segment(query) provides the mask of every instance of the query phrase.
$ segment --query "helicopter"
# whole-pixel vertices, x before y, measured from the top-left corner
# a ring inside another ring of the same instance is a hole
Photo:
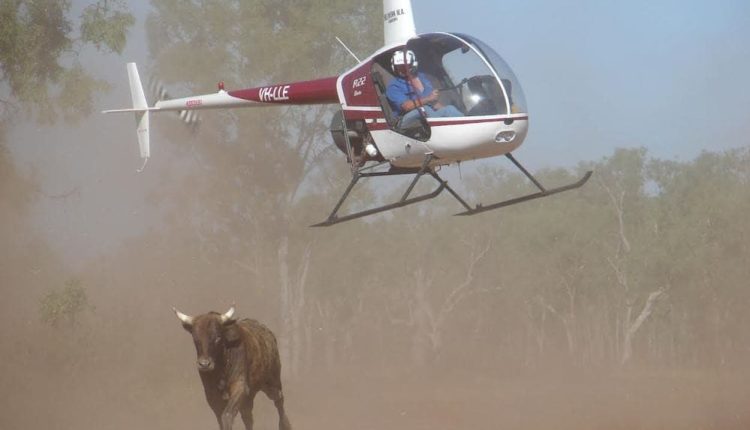
[[[158,101],[152,106],[148,106],[136,63],[127,63],[133,108],[108,110],[102,113],[134,113],[137,125],[137,137],[144,168],[150,156],[149,128],[150,114],[168,111],[178,112],[185,119],[194,119],[193,111],[202,109],[324,104],[339,105],[340,109],[332,116],[330,131],[334,143],[346,157],[353,178],[327,218],[313,227],[329,226],[410,205],[434,198],[446,190],[465,210],[455,215],[473,215],[578,188],[584,185],[593,174],[589,170],[577,182],[553,188],[545,188],[512,154],[524,141],[529,128],[529,113],[520,83],[507,63],[488,45],[474,37],[460,33],[437,32],[417,34],[411,0],[383,0],[384,46],[363,60],[358,59],[344,43],[338,40],[359,63],[339,76],[227,91],[221,81],[216,93]],[[470,205],[437,173],[442,166],[503,155],[507,158],[538,188],[537,192],[495,203]],[[397,175],[410,175],[411,180],[400,199],[390,203],[343,215],[339,212],[357,183],[364,178],[377,178]],[[433,90],[434,96],[424,99],[420,88],[407,91],[408,99],[402,106],[389,99],[393,85],[421,85],[413,77],[421,77]],[[438,183],[432,191],[419,195],[412,194],[419,180],[427,174]],[[432,116],[438,106],[452,106],[449,116]]]

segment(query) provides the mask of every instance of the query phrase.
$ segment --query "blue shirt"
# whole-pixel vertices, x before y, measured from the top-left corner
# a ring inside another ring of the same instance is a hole
[[[422,73],[418,73],[418,77],[423,85],[424,89],[420,94],[416,94],[416,90],[412,86],[407,79],[398,76],[391,80],[386,90],[386,95],[391,105],[393,111],[395,115],[399,116],[403,114],[401,106],[405,101],[414,100],[418,98],[426,98],[433,92],[433,88],[428,78]]]

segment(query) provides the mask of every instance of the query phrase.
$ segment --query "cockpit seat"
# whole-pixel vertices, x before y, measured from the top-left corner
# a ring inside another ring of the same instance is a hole
[[[405,128],[401,126],[402,117],[394,112],[386,94],[387,86],[394,77],[381,66],[375,62],[372,68],[371,74],[373,79],[376,93],[384,113],[387,123],[394,131],[412,138],[424,141],[430,138],[429,127],[424,120],[416,123]]]

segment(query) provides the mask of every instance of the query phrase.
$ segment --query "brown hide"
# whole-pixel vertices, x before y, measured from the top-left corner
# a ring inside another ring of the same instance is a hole
[[[235,417],[239,411],[246,428],[252,430],[252,414],[253,400],[258,391],[263,391],[275,404],[279,414],[279,430],[292,430],[284,410],[282,387],[280,378],[281,366],[276,338],[269,329],[257,321],[251,319],[235,320],[231,318],[234,309],[225,314],[212,312],[194,317],[189,317],[175,310],[185,329],[192,334],[196,350],[198,367],[207,400],[215,414],[221,430],[230,430]]]

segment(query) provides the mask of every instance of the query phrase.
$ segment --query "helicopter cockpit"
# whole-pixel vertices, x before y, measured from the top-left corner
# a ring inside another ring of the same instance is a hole
[[[414,52],[418,61],[418,72],[424,74],[433,88],[438,90],[440,95],[439,102],[442,106],[452,105],[463,117],[495,116],[508,115],[527,112],[525,99],[519,83],[511,69],[494,50],[479,40],[463,34],[441,33],[431,33],[421,35],[408,41],[406,49]],[[397,48],[383,53],[375,58],[372,71],[379,101],[386,115],[386,119],[392,130],[419,140],[426,141],[430,138],[430,125],[425,114],[416,125],[405,127],[401,124],[401,115],[395,114],[393,103],[387,98],[387,89],[390,82],[397,77],[391,67],[391,58],[393,53],[404,48]]]

